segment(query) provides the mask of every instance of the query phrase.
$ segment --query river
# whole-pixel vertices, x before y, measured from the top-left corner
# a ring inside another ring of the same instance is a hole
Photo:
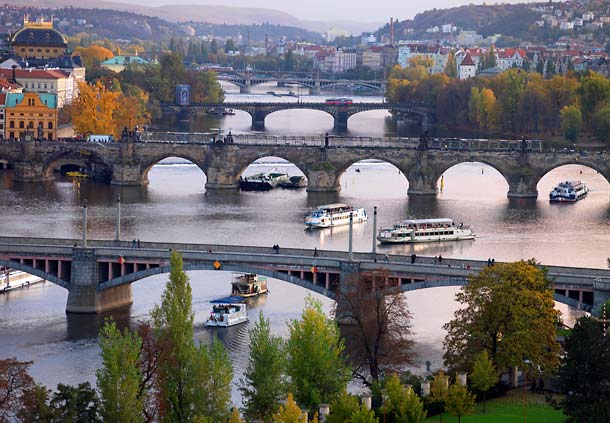
[[[76,183],[59,175],[54,181],[35,184],[14,183],[8,173],[0,173],[0,234],[18,236],[79,237],[81,232],[81,203],[86,198],[89,206],[90,238],[113,238],[115,197],[122,194],[123,238],[150,241],[200,242],[313,248],[347,250],[348,228],[304,232],[302,221],[307,210],[319,204],[341,201],[366,208],[370,214],[374,205],[379,208],[379,226],[384,227],[404,218],[450,217],[471,225],[477,234],[476,241],[425,245],[380,247],[380,251],[397,253],[480,259],[495,258],[498,262],[536,257],[541,263],[589,267],[605,267],[610,244],[610,185],[594,170],[578,166],[565,166],[549,173],[539,183],[540,198],[536,200],[509,200],[506,196],[508,185],[498,172],[481,163],[466,163],[449,169],[444,175],[445,189],[435,198],[407,198],[408,180],[388,163],[360,162],[348,169],[341,178],[341,193],[308,193],[304,190],[275,190],[268,192],[205,192],[205,176],[196,166],[179,159],[169,159],[150,170],[148,187],[117,187],[90,181]],[[32,373],[37,381],[53,387],[58,383],[95,382],[94,372],[100,362],[96,335],[104,316],[65,315],[66,293],[62,288],[46,283],[21,291],[0,295],[0,357],[14,356],[23,360],[33,360]],[[193,291],[197,339],[206,342],[215,334],[227,345],[234,363],[237,382],[247,364],[248,346],[247,332],[261,311],[270,319],[274,334],[287,336],[286,322],[299,316],[308,291],[280,281],[270,280],[270,295],[256,300],[249,312],[250,324],[223,330],[211,330],[204,327],[210,299],[229,293],[230,272],[189,272]],[[442,325],[449,320],[456,309],[453,299],[458,288],[437,288],[408,293],[407,300],[414,317],[413,325],[419,356],[419,371],[427,359],[435,369],[442,366]],[[129,309],[111,314],[121,323],[136,326],[159,301],[167,275],[158,275],[133,284],[134,305]],[[284,111],[268,117],[267,132],[322,133],[333,126],[314,111]],[[585,180],[592,190],[586,199],[570,206],[548,204],[547,194],[558,181],[575,178]],[[386,120],[376,112],[350,119],[351,131],[362,131],[371,136],[388,133]],[[370,251],[372,226],[370,222],[354,226],[354,247],[360,251]],[[247,175],[277,167],[295,175],[299,170],[274,158],[267,158],[246,170]],[[240,114],[206,124],[236,130],[248,130]],[[332,301],[310,294],[322,301],[326,310],[332,309]],[[234,388],[233,399],[239,404],[239,392]],[[567,320],[573,313],[562,306]]]

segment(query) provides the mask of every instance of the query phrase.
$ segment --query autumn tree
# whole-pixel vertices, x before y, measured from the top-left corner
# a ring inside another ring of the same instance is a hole
[[[147,108],[149,97],[147,93],[137,86],[129,86],[128,90],[122,93],[118,100],[121,106],[117,108],[114,114],[114,130],[115,138],[119,136],[124,128],[131,130],[137,127],[150,123],[151,115]]]
[[[565,106],[561,111],[561,129],[565,138],[572,143],[576,142],[577,139],[582,129],[582,115],[579,107],[575,105],[570,106]]]
[[[472,367],[470,378],[472,386],[483,393],[483,411],[485,414],[486,404],[486,397],[487,391],[499,381],[499,376],[486,350],[477,355]]]
[[[390,273],[384,269],[368,273],[358,273],[349,278],[338,293],[335,313],[345,344],[344,353],[352,367],[353,376],[369,386],[379,382],[382,375],[402,371],[404,367],[414,362],[413,342],[411,328],[411,317],[405,297],[396,287],[386,286],[386,281]]]
[[[445,351],[444,358],[447,365],[460,370],[467,370],[477,355],[482,351],[486,351],[499,371],[516,366],[522,366],[528,363],[533,368],[550,371],[557,367],[559,349],[556,340],[556,325],[559,320],[559,314],[554,308],[553,292],[545,271],[532,262],[519,261],[515,263],[501,263],[484,268],[476,275],[471,276],[468,284],[461,288],[456,297],[457,302],[463,306],[454,313],[455,318],[443,326],[447,332],[444,342]]]
[[[287,398],[285,405],[280,405],[277,413],[273,414],[272,419],[273,423],[306,423],[302,417],[302,412],[300,408],[295,401],[291,393],[288,393]]]
[[[603,106],[598,110],[594,114],[592,122],[593,126],[593,133],[598,139],[607,143],[610,142],[610,103]]]
[[[452,49],[447,55],[447,61],[445,65],[444,71],[447,76],[451,78],[457,78],[458,76],[458,72],[457,65],[455,57],[455,53]]]
[[[243,377],[240,381],[240,389],[243,399],[243,411],[246,418],[253,419],[261,419],[266,422],[278,408],[287,391],[287,382],[285,378],[286,363],[285,356],[285,346],[282,338],[271,335],[269,320],[265,319],[261,311],[257,324],[249,331],[250,347],[250,354],[247,367]]]
[[[430,383],[430,390],[429,401],[440,404],[441,413],[439,413],[441,423],[446,400],[449,386],[449,379],[442,370],[435,375],[433,379]]]
[[[295,398],[299,404],[308,409],[313,410],[317,409],[321,403],[327,403],[333,400],[346,386],[349,379],[350,371],[343,358],[344,343],[341,339],[339,330],[335,322],[324,314],[321,303],[308,297],[300,319],[291,321],[288,326],[290,334],[287,346],[288,359],[287,368],[287,373],[290,378],[291,390],[295,391]]]
[[[602,103],[604,103],[610,99],[610,80],[599,74],[594,72],[589,72],[589,74],[581,79],[579,90],[579,92],[581,103],[581,109],[584,121],[589,122],[591,121],[595,112]]]
[[[26,393],[30,394],[35,387],[32,377],[29,375],[28,370],[32,363],[19,361],[14,358],[0,360],[0,422],[7,422],[14,421],[18,412],[22,408],[25,398]]]
[[[126,329],[122,333],[117,327],[115,322],[108,321],[100,331],[99,344],[101,350],[102,366],[96,373],[97,383],[101,398],[101,414],[104,420],[131,423],[144,422],[144,405],[146,393],[140,391],[142,375],[139,363],[139,357],[142,346],[142,340],[137,334]]]
[[[462,385],[456,381],[456,382],[451,385],[448,390],[445,402],[445,407],[450,414],[458,418],[458,423],[461,423],[461,417],[473,413],[475,408],[475,396],[469,392],[467,387]]]
[[[79,82],[79,96],[73,101],[72,110],[72,119],[76,132],[82,134],[115,134],[115,127],[114,114],[119,105],[119,94],[109,90],[99,81],[94,84],[88,84],[84,82]]]
[[[326,423],[344,423],[350,420],[351,416],[358,411],[359,407],[358,399],[354,396],[349,394],[345,389],[330,403],[329,412]]]
[[[88,47],[77,47],[74,49],[74,53],[81,56],[83,64],[86,69],[89,69],[97,65],[98,66],[102,62],[114,57],[113,52],[107,48],[99,45],[93,45]]]
[[[567,393],[564,399],[557,405],[568,417],[567,423],[589,422],[594,423],[604,423],[610,421],[610,339],[605,335],[602,323],[590,317],[582,317],[576,323],[565,339],[564,348],[565,353],[559,371],[559,376],[563,391]]]

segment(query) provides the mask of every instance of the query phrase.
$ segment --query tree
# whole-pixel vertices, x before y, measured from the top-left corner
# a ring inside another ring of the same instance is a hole
[[[243,419],[242,421],[238,408],[234,406],[232,409],[231,414],[229,418],[228,423],[245,423]]]
[[[6,422],[13,421],[24,403],[26,393],[31,393],[35,386],[33,379],[29,374],[28,370],[32,363],[19,361],[14,358],[0,360],[0,422]]]
[[[568,423],[586,422],[595,423],[610,422],[610,340],[604,334],[602,323],[590,317],[582,317],[577,321],[572,330],[566,337],[564,345],[565,352],[559,372],[560,379],[563,391],[567,393],[564,400],[557,405],[568,417]]]
[[[497,383],[499,379],[498,373],[494,367],[492,362],[489,357],[488,353],[484,350],[480,354],[476,356],[470,377],[471,383],[474,388],[483,392],[483,411],[485,414],[486,406],[486,392]]]
[[[481,119],[481,95],[479,89],[476,87],[472,87],[471,90],[469,102],[469,113],[468,115],[471,122],[476,123],[480,123]]]
[[[17,415],[18,421],[25,422],[40,422],[51,423],[53,419],[52,411],[49,405],[49,395],[50,391],[43,385],[38,385],[28,389],[24,393],[22,406]],[[4,421],[1,418],[0,421]]]
[[[447,60],[444,71],[447,76],[451,78],[456,78],[458,77],[458,73],[457,64],[455,58],[455,54],[453,50],[452,50],[448,53],[447,58]]]
[[[349,421],[351,423],[378,423],[379,419],[375,415],[374,411],[365,407],[366,406],[362,405],[355,411],[351,414]]]
[[[79,96],[73,101],[72,110],[72,119],[76,132],[82,134],[115,134],[115,129],[114,114],[119,105],[118,99],[121,94],[110,91],[98,80],[93,86],[84,82],[79,82]]]
[[[285,397],[287,389],[287,383],[284,376],[286,367],[285,352],[285,347],[283,339],[271,335],[269,320],[265,319],[261,311],[257,324],[250,331],[249,335],[250,343],[250,354],[247,367],[243,377],[240,381],[240,389],[243,399],[243,408],[244,416],[249,419],[260,419],[267,421],[277,410],[281,401]]]
[[[446,408],[449,413],[458,418],[458,423],[461,423],[461,417],[465,415],[471,414],[474,412],[475,404],[475,396],[469,392],[467,387],[462,385],[456,381],[456,382],[449,387],[445,403]]]
[[[102,359],[102,367],[96,372],[97,383],[101,398],[101,416],[106,421],[111,421],[129,423],[144,422],[144,397],[147,392],[140,392],[140,387],[142,376],[138,360],[142,345],[142,341],[137,334],[126,329],[122,333],[117,327],[115,322],[108,321],[100,331],[99,342]]]
[[[78,47],[74,49],[74,53],[79,55],[82,57],[82,61],[85,68],[88,69],[100,64],[101,62],[109,59],[115,56],[112,51],[102,46],[94,45],[86,48],[84,47]]]
[[[330,411],[327,417],[326,423],[344,423],[350,420],[354,413],[356,413],[359,409],[359,404],[358,400],[355,396],[348,394],[346,390],[343,390],[340,395],[335,398],[330,404],[329,410]]]
[[[286,403],[285,405],[280,405],[277,413],[273,414],[273,423],[307,423],[301,418],[303,413],[295,401],[291,393],[288,393]]]
[[[430,393],[429,397],[430,401],[438,403],[441,405],[440,422],[442,422],[442,417],[445,406],[449,385],[449,379],[442,370],[436,374],[431,382],[430,387]]]
[[[600,104],[607,102],[610,97],[610,80],[599,74],[594,72],[589,72],[589,74],[581,79],[581,83],[578,91],[581,101],[581,109],[583,118],[586,122],[590,122],[595,112],[598,108]]]
[[[593,119],[593,131],[596,137],[600,140],[606,142],[610,142],[610,103],[602,107],[594,114]]]
[[[560,119],[561,123],[561,129],[563,133],[565,138],[573,143],[576,141],[582,129],[582,115],[579,107],[575,105],[570,106],[565,106],[561,111]]]
[[[138,87],[134,86],[130,86],[129,93],[125,93],[120,96],[118,101],[122,106],[117,108],[114,114],[114,133],[117,138],[124,128],[132,130],[137,126],[141,126],[150,123],[150,114],[147,108],[149,97],[147,93]]]
[[[157,388],[159,405],[159,414],[162,422],[183,422],[190,421],[193,417],[193,388],[194,384],[193,369],[195,360],[196,350],[193,339],[194,333],[193,323],[195,318],[192,309],[192,295],[188,277],[182,268],[182,258],[178,252],[172,251],[170,259],[171,269],[169,279],[162,297],[161,305],[156,305],[151,314],[153,319],[156,337],[166,343],[167,347],[162,353],[158,370]]]
[[[153,326],[146,320],[138,325],[138,335],[142,341],[138,362],[141,373],[141,378],[138,390],[138,396],[144,398],[143,411],[144,421],[149,422],[155,421],[157,414],[157,399],[158,373],[160,362],[160,357],[164,354],[164,350],[168,348],[168,344],[161,339],[155,338]]]
[[[464,306],[455,312],[455,318],[443,326],[448,331],[444,342],[445,350],[444,359],[447,364],[459,370],[467,370],[477,354],[484,350],[487,351],[497,369],[501,371],[510,367],[523,365],[527,362],[533,368],[548,371],[555,369],[558,363],[558,345],[556,341],[556,325],[559,319],[558,313],[554,308],[553,293],[550,282],[544,271],[531,262],[520,261],[515,263],[505,263],[487,267],[472,277],[456,296],[456,300]]]
[[[344,345],[340,337],[339,329],[334,321],[326,316],[322,310],[321,303],[309,297],[306,301],[306,306],[302,313],[300,320],[293,320],[288,325],[290,334],[287,346],[288,358],[287,373],[291,380],[291,386],[294,391],[297,402],[304,407],[313,411],[318,408],[320,403],[327,403],[333,400],[346,386],[350,373],[342,355]]]
[[[423,403],[420,398],[416,395],[411,387],[404,387],[400,381],[399,377],[395,373],[386,381],[386,399],[383,405],[384,414],[391,416],[393,423],[421,423],[425,420],[427,412],[424,409]]]
[[[51,397],[49,404],[52,410],[53,422],[72,423],[80,423],[84,422],[93,423],[100,423],[103,421],[99,413],[100,406],[99,399],[95,390],[91,386],[88,381],[80,384],[76,387],[68,385],[58,384],[57,389]]]
[[[381,375],[403,370],[405,366],[414,363],[413,341],[411,337],[411,315],[404,295],[394,287],[388,287],[385,283],[389,274],[385,269],[365,274],[360,272],[348,278],[338,294],[335,313],[345,345],[344,353],[352,366],[353,375],[368,386],[379,382]]]

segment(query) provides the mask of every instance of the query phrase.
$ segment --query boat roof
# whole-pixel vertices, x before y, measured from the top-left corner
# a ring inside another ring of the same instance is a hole
[[[412,219],[404,220],[400,223],[409,224],[413,224],[418,225],[416,224],[433,223],[446,223],[450,224],[453,223],[453,219],[447,218],[434,218],[430,219]]]
[[[344,203],[332,203],[334,204],[321,205],[316,208],[318,209],[337,208],[347,207],[351,207],[350,206]]]
[[[245,304],[242,297],[234,296],[227,296],[229,297],[225,297],[216,299],[210,301],[210,303],[215,304],[234,304],[245,305]]]

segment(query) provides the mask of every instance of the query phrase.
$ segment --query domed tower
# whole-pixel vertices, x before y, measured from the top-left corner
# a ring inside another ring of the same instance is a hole
[[[63,56],[67,49],[68,45],[66,39],[58,30],[54,29],[52,20],[47,22],[41,18],[31,23],[26,15],[24,18],[23,28],[14,33],[10,41],[10,44],[15,54],[25,59],[46,59],[55,58]]]

